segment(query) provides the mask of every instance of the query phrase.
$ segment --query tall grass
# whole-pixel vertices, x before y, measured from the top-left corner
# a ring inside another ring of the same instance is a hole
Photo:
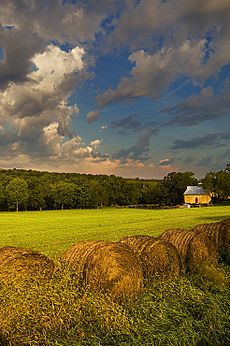
[[[0,286],[0,346],[19,346],[23,345],[32,346],[62,346],[97,346],[101,345],[110,346],[170,345],[174,346],[201,345],[227,345],[230,341],[229,317],[230,301],[230,295],[229,288],[230,278],[227,267],[218,269],[224,278],[221,282],[214,277],[204,277],[200,274],[195,276],[183,276],[174,280],[156,280],[152,283],[147,284],[145,292],[135,301],[128,301],[118,304],[110,296],[93,293],[87,290],[83,291],[78,288],[78,280],[71,271],[61,265],[57,269],[51,280],[43,282],[37,277],[19,282],[15,274],[6,284]]]

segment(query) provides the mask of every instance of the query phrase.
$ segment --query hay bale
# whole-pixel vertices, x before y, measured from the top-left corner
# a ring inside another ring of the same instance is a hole
[[[194,227],[194,232],[200,236],[206,243],[210,248],[210,255],[216,258],[216,262],[220,259],[225,260],[229,263],[230,257],[230,220],[224,220],[224,221],[213,223],[204,224],[198,225]]]
[[[110,242],[98,241],[87,241],[76,243],[62,255],[62,260],[67,261],[79,274],[84,286],[88,286],[91,290],[108,292],[116,299],[128,297],[134,297],[141,293],[143,288],[143,275],[141,265],[140,265],[136,256],[129,247],[123,244]]]
[[[167,241],[163,240],[158,240],[155,238],[148,236],[133,236],[129,237],[123,238],[120,242],[127,245],[136,253],[140,260],[142,267],[145,279],[150,280],[156,276],[165,277],[174,277],[179,275],[181,271],[181,262],[178,251],[172,244]]]
[[[221,230],[222,246],[220,249],[220,254],[221,258],[229,264],[230,264],[230,219],[228,219],[221,222]]]
[[[188,247],[187,252],[187,263],[189,271],[192,272],[200,271],[200,268],[206,266],[206,267],[211,265],[213,266],[217,265],[219,256],[216,248],[214,244],[206,234],[202,233],[198,233],[194,232],[195,234],[193,238],[191,240]]]
[[[119,242],[128,245],[136,254],[140,255],[147,244],[153,243],[158,240],[154,237],[142,235],[138,235],[136,236],[131,236],[122,238]]]
[[[188,270],[189,262],[188,248],[191,241],[194,237],[195,236],[195,232],[189,230],[179,229],[174,229],[172,230],[167,230],[163,233],[162,234],[159,239],[167,241],[174,245],[178,251],[179,255],[181,259],[182,267],[183,270]]]
[[[0,266],[5,265],[3,264],[11,258],[17,257],[24,254],[33,253],[33,250],[25,248],[14,247],[8,246],[9,247],[4,247],[0,248]]]
[[[20,281],[26,281],[30,280],[34,278],[45,279],[51,275],[54,269],[54,262],[46,256],[29,249],[13,247],[4,247],[0,249],[0,277],[2,282],[8,282],[12,281],[16,283]]]

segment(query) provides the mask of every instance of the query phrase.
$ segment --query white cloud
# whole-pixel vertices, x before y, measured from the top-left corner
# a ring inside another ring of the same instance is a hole
[[[49,139],[44,140],[44,133],[50,136],[55,134],[65,136],[71,136],[71,132],[69,128],[72,116],[79,111],[76,105],[68,105],[68,97],[72,94],[73,83],[78,79],[78,74],[84,67],[83,59],[84,49],[77,47],[68,52],[64,52],[58,47],[49,44],[43,52],[34,56],[31,60],[36,67],[36,69],[27,75],[27,81],[20,84],[10,83],[6,89],[0,93],[0,110],[4,117],[1,123],[8,122],[18,136],[18,140],[22,140],[24,144],[24,148],[29,152],[32,144],[34,151],[43,151],[45,155],[47,140]],[[51,149],[47,148],[48,152]],[[50,124],[56,124],[51,126]]]
[[[42,90],[47,90],[47,92],[55,92],[55,88],[62,84],[63,80],[67,75],[71,74],[76,71],[80,71],[84,66],[83,59],[84,52],[83,48],[76,47],[69,52],[62,51],[58,46],[50,45],[46,47],[44,52],[40,54],[36,54],[31,60],[36,66],[37,70],[32,72],[28,76],[33,82],[38,83],[35,89]]]

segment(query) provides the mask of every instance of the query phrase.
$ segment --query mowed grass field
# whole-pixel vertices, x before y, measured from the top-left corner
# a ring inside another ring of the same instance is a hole
[[[78,241],[85,240],[100,240],[117,241],[126,236],[135,235],[148,235],[157,236],[161,234],[164,230],[174,228],[183,228],[188,229],[197,224],[215,222],[225,219],[230,218],[230,206],[215,206],[211,207],[183,209],[184,208],[159,210],[151,210],[120,208],[109,208],[93,210],[68,210],[60,211],[14,212],[4,212],[0,213],[0,247],[9,246],[29,247],[49,256],[57,257],[66,249],[71,245]]]

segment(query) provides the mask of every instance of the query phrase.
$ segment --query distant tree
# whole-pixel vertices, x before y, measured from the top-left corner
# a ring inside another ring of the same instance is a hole
[[[6,197],[8,204],[8,206],[15,206],[17,212],[19,209],[19,205],[23,205],[25,207],[29,197],[28,188],[28,186],[25,180],[20,178],[13,178],[9,183],[6,188]]]
[[[208,172],[202,180],[201,180],[203,188],[208,192],[212,194],[215,193],[216,193],[216,185],[217,173],[215,172]]]
[[[60,206],[63,211],[64,207],[71,207],[73,203],[75,195],[75,184],[63,181],[59,181],[52,186],[52,189],[51,194],[55,203],[59,208]]]
[[[219,171],[216,178],[216,191],[221,198],[224,199],[230,196],[230,172],[226,171]]]
[[[0,182],[0,206],[1,210],[4,210],[5,194],[4,193],[4,187]]]
[[[219,201],[226,198],[226,197],[230,196],[230,172],[228,169],[228,165],[226,169],[227,170],[223,170],[216,172],[211,172],[207,173],[205,177],[202,180],[202,184],[204,188],[212,194],[214,199],[216,198],[218,202]]]
[[[188,172],[174,172],[170,173],[165,177],[163,182],[164,186],[167,190],[167,197],[169,201],[170,204],[173,205],[182,204],[184,200],[184,195],[183,195],[185,191],[187,186],[197,185],[198,184],[198,180],[194,177],[194,173],[190,171],[186,171]]]
[[[143,185],[142,192],[142,203],[145,204],[152,204],[162,206],[162,205],[166,205],[170,203],[170,201],[168,198],[168,191],[164,185],[162,181],[151,180],[147,182],[146,181]]]
[[[87,185],[86,189],[87,195],[87,197],[85,201],[87,206],[92,208],[96,208],[99,206],[107,205],[108,201],[108,196],[106,188],[98,181],[94,179],[90,179],[90,180]]]

